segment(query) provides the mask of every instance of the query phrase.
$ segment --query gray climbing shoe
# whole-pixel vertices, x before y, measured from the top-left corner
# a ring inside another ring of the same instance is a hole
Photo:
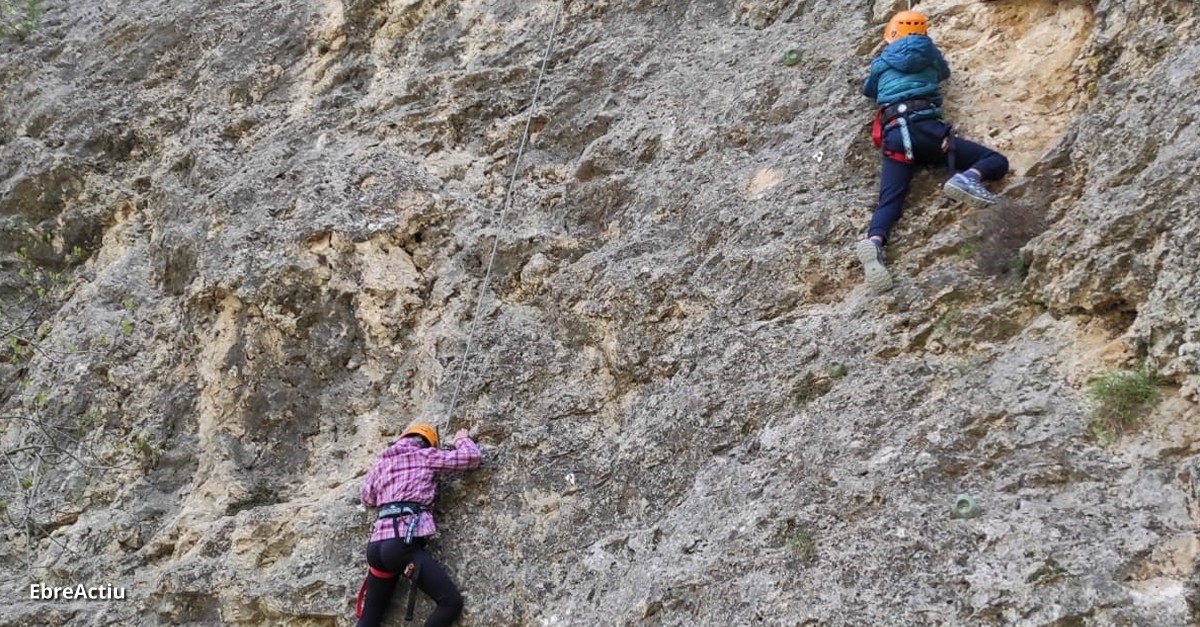
[[[962,173],[957,173],[944,184],[943,189],[947,196],[956,200],[970,203],[980,207],[991,205],[997,202],[997,197],[988,190],[978,181]]]
[[[856,254],[863,266],[866,282],[873,292],[880,293],[890,290],[894,285],[888,271],[884,265],[882,247],[877,245],[871,239],[864,239],[856,243]]]

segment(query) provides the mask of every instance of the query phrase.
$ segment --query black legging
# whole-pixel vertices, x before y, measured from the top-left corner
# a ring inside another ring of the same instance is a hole
[[[368,573],[366,591],[361,618],[357,623],[357,627],[376,627],[381,625],[398,583],[409,564],[415,564],[418,569],[416,586],[435,601],[437,606],[424,623],[424,627],[447,627],[457,619],[463,609],[463,600],[457,588],[440,564],[424,550],[425,542],[424,538],[414,538],[412,544],[406,544],[403,539],[392,539],[369,543],[366,549],[367,562],[373,568],[395,574],[392,578],[382,579]]]

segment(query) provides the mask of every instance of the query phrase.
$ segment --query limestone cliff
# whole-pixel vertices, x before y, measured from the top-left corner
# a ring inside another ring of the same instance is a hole
[[[486,455],[485,468],[443,485],[435,550],[465,591],[464,625],[1194,625],[1200,620],[1196,531],[1200,474],[1200,196],[1195,164],[1200,144],[1200,8],[1191,0],[929,0],[918,3],[952,68],[946,112],[960,134],[1001,149],[1014,164],[995,210],[972,210],[939,194],[944,171],[921,173],[887,254],[898,287],[880,297],[868,293],[852,249],[874,205],[879,158],[866,133],[872,107],[857,91],[886,19],[902,2],[791,0],[295,0],[101,0],[49,2],[28,37],[0,41],[0,453],[1,625],[349,625],[370,515],[356,503],[357,486],[375,454],[412,419],[474,429]],[[1140,368],[1156,373],[1158,398],[1119,433],[1096,428],[1091,384],[1110,372]],[[126,601],[30,600],[30,584],[124,586]],[[959,492],[973,495],[983,514],[955,520],[949,510]],[[789,48],[803,55],[795,67],[780,62]]]

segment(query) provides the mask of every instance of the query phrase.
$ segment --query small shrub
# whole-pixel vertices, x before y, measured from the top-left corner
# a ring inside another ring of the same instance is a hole
[[[132,439],[130,443],[131,453],[143,468],[151,468],[157,461],[161,451],[159,447],[150,442],[145,436],[139,435]]]
[[[1037,569],[1026,578],[1026,582],[1036,586],[1049,583],[1059,579],[1068,574],[1066,570],[1053,558],[1047,558]]]
[[[1100,441],[1108,441],[1120,434],[1130,431],[1137,425],[1138,419],[1158,401],[1157,378],[1146,364],[1142,363],[1134,370],[1117,370],[1108,372],[1092,383],[1089,392],[1094,404],[1091,428],[1094,436]]]
[[[805,529],[801,528],[796,530],[792,536],[788,539],[788,547],[797,558],[803,561],[807,561],[814,557],[816,552],[816,546],[815,541],[811,534]]]
[[[844,377],[847,373],[847,368],[842,363],[835,362],[828,365],[825,370],[829,378],[834,379],[838,379]]]
[[[793,386],[791,394],[792,403],[798,406],[802,406],[830,391],[832,387],[832,380],[828,377],[818,376],[810,372],[807,374]]]
[[[14,2],[10,0],[0,0],[0,37],[11,35],[23,39],[31,34],[44,11],[41,0],[23,0]]]
[[[10,355],[10,359],[13,361],[19,361],[25,354],[24,344],[15,336],[10,336],[8,340],[8,347]]]
[[[1023,282],[1028,274],[1028,268],[1022,258],[1019,255],[1012,258],[1009,263],[1009,276],[1016,280],[1018,282]]]
[[[943,337],[949,336],[956,320],[961,317],[961,312],[957,309],[949,309],[939,318],[934,327],[938,334]]]

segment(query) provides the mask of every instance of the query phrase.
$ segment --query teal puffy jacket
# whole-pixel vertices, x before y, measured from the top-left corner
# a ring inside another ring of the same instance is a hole
[[[910,35],[890,43],[871,63],[869,75],[863,84],[862,93],[866,96],[872,98],[881,106],[915,98],[929,100],[940,106],[944,101],[938,84],[950,76],[950,70],[941,52],[927,35]]]

